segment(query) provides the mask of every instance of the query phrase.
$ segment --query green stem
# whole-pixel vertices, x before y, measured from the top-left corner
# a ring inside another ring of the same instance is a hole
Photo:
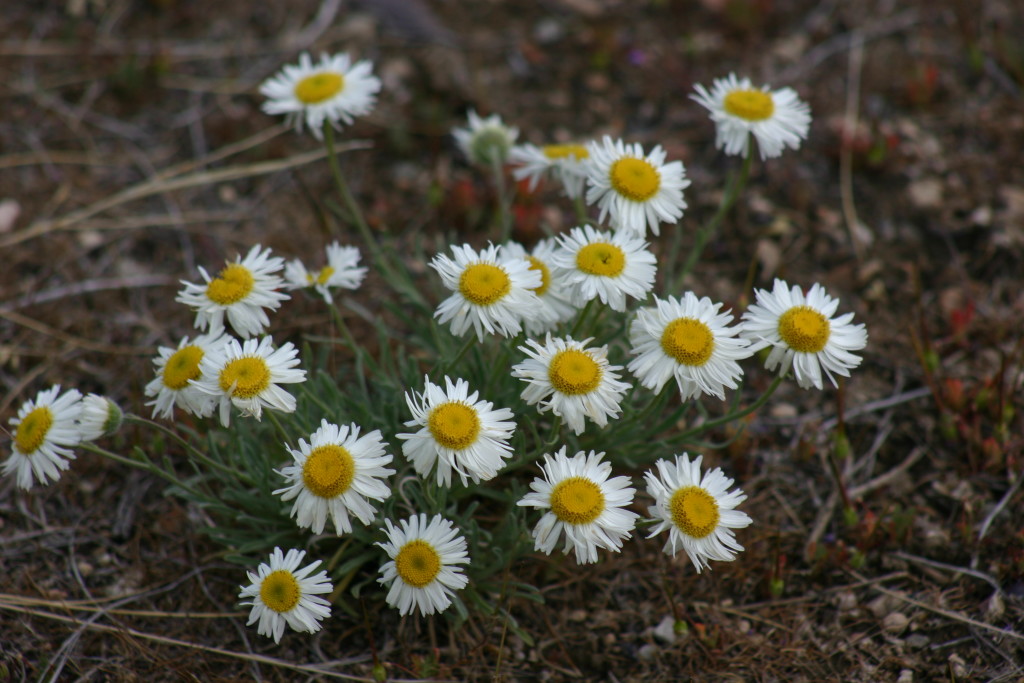
[[[491,167],[497,194],[497,205],[498,221],[501,229],[499,243],[503,244],[510,240],[512,230],[511,203],[505,178],[503,161],[496,154],[492,154]]]
[[[355,366],[354,371],[358,379],[363,395],[367,396],[367,390],[364,369],[364,357],[365,351],[361,346],[357,344],[343,318],[339,309],[338,305],[330,305],[333,320],[336,326],[355,357]]]
[[[468,338],[456,355],[447,365],[446,369],[446,373],[450,373],[458,364],[470,349],[474,346],[477,341],[473,333]]]
[[[544,442],[544,449],[550,448],[552,446],[559,440],[561,424],[561,416],[555,414],[551,429],[551,436],[550,440]]]
[[[85,451],[91,452],[102,456],[121,464],[145,471],[155,475],[184,490],[196,498],[205,498],[205,496],[195,489],[182,481],[175,475],[162,469],[151,462],[132,459],[102,448],[92,443],[82,442],[78,447]]]
[[[407,273],[400,265],[396,267],[384,253],[371,231],[341,172],[336,152],[334,129],[327,120],[323,124],[324,137],[328,159],[335,186],[352,220],[375,261],[384,272],[386,278],[393,287],[399,290],[399,282],[408,285],[400,290],[418,304],[426,306],[426,302],[416,287],[412,285]]]
[[[755,411],[765,404],[766,402],[782,382],[783,376],[777,376],[764,394],[758,398],[755,402],[746,408],[735,411],[704,423],[685,432],[678,437],[680,439],[688,438],[743,417]]]
[[[582,192],[573,199],[577,220],[580,226],[590,223],[590,220],[587,211],[584,194]]]
[[[189,443],[174,431],[161,424],[137,415],[126,413],[124,417],[126,421],[144,425],[154,428],[173,439],[185,449],[187,455],[210,467],[218,470],[233,477],[243,477],[248,481],[248,477],[244,473],[223,464],[212,459]]]
[[[696,264],[700,257],[707,243],[735,203],[749,176],[753,155],[751,148],[743,161],[738,176],[734,175],[729,183],[717,210],[710,220],[696,232],[694,244],[680,272],[675,275],[675,286],[673,290],[682,284],[683,280]]]
[[[590,299],[579,314],[575,323],[570,333],[570,337],[575,340],[579,340],[579,336],[584,326],[584,323],[590,312],[594,307],[595,299]]]
[[[283,443],[286,444],[291,442],[288,434],[284,428],[275,412],[269,409],[264,411],[268,418],[274,425]]]

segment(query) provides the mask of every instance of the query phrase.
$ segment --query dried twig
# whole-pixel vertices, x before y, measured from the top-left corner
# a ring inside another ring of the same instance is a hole
[[[319,149],[278,160],[260,162],[195,173],[175,178],[155,178],[135,185],[83,208],[52,220],[37,221],[25,229],[0,238],[0,248],[5,248],[59,230],[67,230],[70,226],[104,211],[128,202],[155,195],[199,186],[203,186],[282,171],[316,161],[326,156],[326,150]],[[364,141],[352,141],[340,147],[340,151],[368,148],[370,143]]]
[[[894,598],[949,619],[992,632],[1024,642],[1024,635],[1009,629],[1004,629],[988,623],[979,621],[956,612],[930,605],[877,585],[871,585],[872,589]],[[859,579],[864,578],[856,572],[850,571],[851,575]]]

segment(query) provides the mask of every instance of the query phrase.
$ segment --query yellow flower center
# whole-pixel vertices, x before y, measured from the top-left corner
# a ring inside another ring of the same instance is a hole
[[[583,272],[588,274],[609,277],[616,277],[624,271],[626,261],[624,252],[617,246],[609,243],[599,242],[583,246],[576,255],[576,266]]]
[[[672,495],[669,505],[673,523],[684,533],[695,538],[704,538],[711,534],[716,528],[720,518],[718,504],[714,497],[702,488],[697,486],[687,486],[679,489]]]
[[[320,498],[333,498],[347,491],[351,486],[355,476],[355,462],[351,454],[344,447],[333,444],[329,444],[313,449],[303,465],[302,473],[303,481],[307,489]]]
[[[807,305],[792,307],[780,316],[778,323],[778,332],[783,341],[792,349],[799,352],[816,353],[823,349],[830,337],[830,322],[819,312]]]
[[[477,263],[467,267],[460,276],[459,290],[463,297],[471,303],[480,306],[486,306],[494,304],[508,294],[511,289],[511,281],[504,269],[495,265],[484,263]]]
[[[456,450],[462,450],[476,442],[480,432],[480,420],[476,410],[462,402],[453,401],[441,404],[432,409],[427,420],[428,429],[435,440],[442,446]]]
[[[604,510],[605,504],[604,496],[599,486],[589,479],[581,477],[569,477],[558,483],[551,492],[550,501],[552,511],[560,521],[576,525],[589,523],[597,519]]]
[[[297,605],[301,596],[300,586],[291,571],[280,569],[272,572],[262,581],[260,588],[260,597],[263,603],[270,609],[279,613],[287,612]]]
[[[542,261],[533,256],[527,256],[530,266],[530,270],[534,270],[539,272],[541,276],[541,285],[531,290],[539,296],[543,296],[549,288],[551,281],[551,275],[550,270],[546,264]]]
[[[725,111],[734,116],[750,121],[760,121],[770,118],[774,112],[774,101],[769,93],[759,90],[736,90],[727,94],[724,99],[723,104]]]
[[[219,377],[219,385],[222,391],[234,397],[245,398],[252,398],[259,395],[270,386],[270,370],[263,358],[259,357],[243,357],[228,362],[221,371]]]
[[[395,558],[396,572],[406,584],[416,588],[423,588],[432,583],[441,569],[441,558],[437,551],[427,542],[420,539],[416,539],[405,544]]]
[[[227,265],[208,285],[206,291],[208,298],[215,303],[226,306],[236,303],[247,297],[254,287],[254,278],[250,270],[239,263]]]
[[[711,358],[714,348],[714,338],[708,326],[699,320],[691,318],[679,318],[671,322],[666,326],[661,338],[661,347],[665,354],[674,359],[681,364],[692,366],[702,366]]]
[[[19,452],[29,456],[42,446],[54,420],[53,414],[48,406],[38,406],[31,411],[23,418],[18,426],[14,440]]]
[[[325,266],[318,274],[315,280],[315,284],[326,285],[326,284],[335,271],[334,267],[329,266]]]
[[[589,153],[585,146],[573,144],[566,145],[546,145],[541,148],[543,153],[548,159],[557,160],[571,157],[577,160],[589,159]]]
[[[342,91],[344,87],[344,78],[341,74],[330,72],[324,72],[308,76],[299,81],[295,86],[294,93],[297,99],[305,105],[312,105],[320,103],[333,97]]]
[[[548,371],[549,379],[553,387],[562,394],[573,395],[580,395],[592,392],[599,386],[602,378],[602,370],[598,363],[586,352],[574,349],[567,349],[558,353],[552,358]]]
[[[188,386],[189,380],[197,380],[200,376],[200,363],[204,355],[203,349],[195,345],[188,345],[178,350],[167,359],[162,375],[163,386],[175,391],[183,389]]]
[[[617,193],[633,201],[640,202],[646,201],[656,194],[660,186],[660,173],[646,160],[626,157],[618,160],[612,164],[609,173],[610,184]]]

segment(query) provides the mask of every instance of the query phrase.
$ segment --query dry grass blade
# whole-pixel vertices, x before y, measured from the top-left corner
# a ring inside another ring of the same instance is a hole
[[[72,617],[5,602],[0,599],[0,608],[33,616],[55,620],[104,633],[126,635],[166,645],[185,648],[266,665],[303,673],[342,680],[373,683],[373,678],[352,675],[329,670],[317,665],[296,664],[268,656],[235,651],[222,648],[207,646],[145,632],[136,629],[92,623]],[[413,683],[406,679],[388,679],[395,683]]]
[[[991,624],[973,619],[962,614],[924,603],[877,585],[872,585],[871,588],[888,596],[902,601],[925,610],[939,615],[951,620],[957,621],[1001,635],[1024,642],[1024,635],[1009,629],[1003,629]],[[861,580],[865,578],[855,572],[851,571],[851,575]]]
[[[326,150],[319,149],[291,156],[284,159],[235,166],[209,171],[202,171],[179,177],[148,180],[133,186],[81,209],[51,220],[38,221],[25,229],[0,239],[0,248],[6,248],[56,231],[68,229],[75,224],[124,203],[159,194],[195,187],[209,186],[229,181],[273,173],[308,164],[326,157]],[[353,141],[339,147],[339,152],[368,148],[370,143],[363,141]]]

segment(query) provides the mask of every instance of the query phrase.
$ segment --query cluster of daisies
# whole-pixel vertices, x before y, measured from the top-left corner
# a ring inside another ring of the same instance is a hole
[[[768,347],[766,367],[783,375],[791,370],[800,386],[823,388],[823,374],[833,383],[858,365],[868,335],[848,314],[836,317],[838,302],[816,283],[808,292],[777,279],[771,291],[762,290],[737,324],[723,305],[689,292],[663,299],[652,295],[657,263],[645,239],[683,216],[688,179],[681,161],[668,162],[663,147],[650,149],[608,137],[585,144],[517,145],[518,132],[495,115],[483,118],[470,111],[468,127],[454,130],[456,143],[473,163],[492,166],[514,165],[514,176],[535,186],[545,174],[560,181],[566,195],[594,207],[604,231],[588,223],[528,248],[512,242],[476,250],[470,245],[455,246],[429,263],[451,294],[436,308],[435,317],[455,335],[521,337],[521,359],[506,371],[522,384],[521,399],[580,435],[590,422],[603,429],[622,413],[621,404],[632,389],[626,371],[644,388],[660,393],[673,378],[684,401],[737,389],[743,372],[739,362]],[[310,288],[331,304],[333,288],[356,289],[367,272],[355,247],[327,246],[327,265],[315,272],[297,260],[288,263],[257,245],[212,276],[201,268],[202,282],[185,282],[176,299],[194,310],[196,333],[158,351],[154,378],[145,388],[154,417],[173,418],[175,408],[201,418],[216,416],[226,428],[234,412],[259,419],[263,410],[294,412],[297,400],[283,387],[306,381],[294,344],[275,345],[265,329],[291,289]],[[379,430],[323,420],[315,432],[284,448],[291,460],[276,471],[281,485],[273,494],[290,503],[295,524],[320,535],[330,525],[336,535],[352,533],[354,522],[379,527],[384,539],[377,544],[387,556],[378,581],[389,589],[385,600],[402,614],[443,612],[469,580],[463,570],[470,562],[466,537],[442,514],[378,522],[378,506],[391,497],[394,456]],[[410,417],[399,434],[402,457],[424,481],[442,487],[483,483],[499,475],[512,455],[510,442],[517,428],[512,411],[486,400],[465,379],[445,376],[439,385],[426,376],[421,390],[405,393]],[[580,563],[597,562],[599,550],[619,551],[641,516],[630,510],[636,490],[627,476],[615,476],[603,452],[581,451],[570,456],[564,446],[543,456],[539,475],[517,505],[541,511],[532,532],[536,550],[550,554],[559,544]],[[686,555],[699,573],[713,561],[732,561],[742,549],[733,532],[751,524],[751,517],[735,508],[747,498],[719,468],[702,471],[702,457],[684,453],[660,460],[645,474],[650,538],[668,531],[664,553]],[[324,54],[317,63],[306,53],[261,86],[266,113],[286,115],[299,131],[306,126],[315,136],[372,111],[380,85],[369,62]],[[16,472],[19,486],[56,479],[74,456],[71,447],[109,431],[121,414],[110,400],[52,387],[24,405],[14,420],[14,453],[3,465],[5,473]],[[717,146],[729,154],[748,156],[754,143],[764,159],[800,146],[810,123],[809,109],[790,88],[772,91],[731,75],[694,95],[717,125]],[[331,581],[318,560],[304,566],[305,551],[275,549],[239,593],[260,633],[279,641],[286,627],[314,633],[330,612]],[[629,361],[625,367],[609,362],[609,347],[573,337],[567,325],[593,305],[629,315]],[[627,310],[653,297],[653,305]]]
[[[213,278],[200,266],[203,283],[185,282],[176,300],[193,307],[198,334],[181,338],[176,347],[160,347],[154,362],[156,376],[145,388],[154,417],[171,418],[175,407],[199,417],[208,417],[218,410],[222,426],[229,426],[232,406],[244,414],[259,418],[264,407],[291,413],[296,400],[279,385],[305,381],[305,371],[298,368],[297,350],[290,342],[276,349],[270,336],[260,336],[269,324],[268,310],[276,310],[290,295],[281,290],[313,288],[329,303],[332,299],[330,288],[356,289],[365,275],[366,268],[358,267],[359,250],[334,243],[327,247],[327,266],[311,272],[297,259],[287,264],[258,245],[226,266]],[[16,473],[18,486],[27,490],[35,484],[56,481],[75,457],[74,446],[114,433],[124,417],[118,405],[109,398],[72,389],[60,394],[60,386],[53,386],[22,405],[11,424],[14,428],[13,453],[2,465],[4,474]],[[284,268],[285,278],[277,275]]]

